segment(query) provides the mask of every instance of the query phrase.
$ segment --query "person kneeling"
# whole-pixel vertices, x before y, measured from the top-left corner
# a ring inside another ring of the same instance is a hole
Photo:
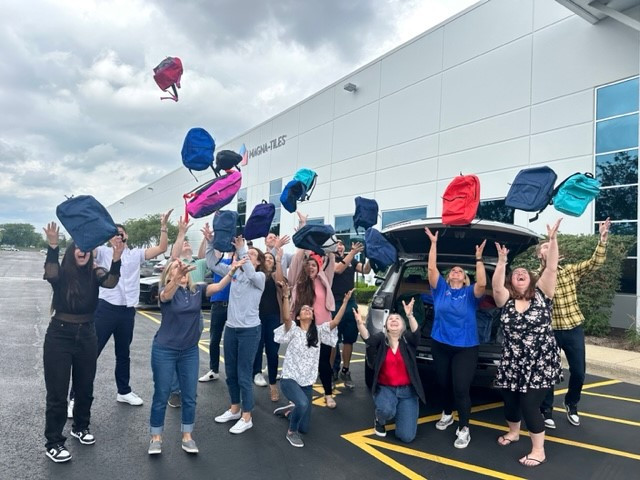
[[[419,398],[424,403],[425,399],[416,361],[416,351],[420,336],[419,326],[413,314],[414,299],[408,304],[402,302],[409,321],[410,331],[406,332],[406,326],[402,317],[396,313],[390,314],[386,320],[384,332],[370,335],[360,314],[354,308],[354,314],[360,334],[367,346],[375,350],[375,359],[372,392],[375,405],[374,433],[382,437],[386,436],[386,423],[395,418],[396,427],[395,432],[396,437],[407,444],[415,439],[419,412]]]

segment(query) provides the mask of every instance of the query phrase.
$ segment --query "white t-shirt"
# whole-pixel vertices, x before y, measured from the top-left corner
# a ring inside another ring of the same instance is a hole
[[[134,307],[138,304],[140,292],[140,266],[145,260],[145,253],[144,249],[136,248],[125,248],[122,254],[121,259],[120,280],[114,289],[99,288],[99,298],[104,300],[113,305],[121,306]],[[97,248],[96,262],[98,266],[105,268],[109,271],[113,256],[113,251],[111,247],[101,246]]]
[[[330,329],[330,322],[317,326],[319,344],[315,347],[308,347],[307,342],[307,333],[294,323],[292,325],[288,332],[285,332],[285,328],[284,324],[274,330],[274,338],[275,342],[283,344],[288,344],[282,370],[282,378],[295,380],[302,387],[314,384],[318,374],[318,370],[320,351],[320,342],[333,347],[336,345],[338,337],[338,328]]]

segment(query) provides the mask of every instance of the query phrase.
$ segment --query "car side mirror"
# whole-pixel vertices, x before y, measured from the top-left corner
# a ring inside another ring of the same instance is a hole
[[[383,283],[384,279],[379,277],[375,277],[375,286],[379,286]]]

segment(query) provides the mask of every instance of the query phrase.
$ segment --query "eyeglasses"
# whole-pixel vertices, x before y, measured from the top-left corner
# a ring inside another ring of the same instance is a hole
[[[313,308],[309,306],[305,306],[307,305],[303,306],[302,306],[300,310],[303,311],[301,310],[306,310],[313,311]]]

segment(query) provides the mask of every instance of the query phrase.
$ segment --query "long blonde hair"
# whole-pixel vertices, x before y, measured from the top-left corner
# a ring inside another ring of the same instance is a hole
[[[159,289],[165,287],[169,280],[169,273],[172,269],[173,265],[177,262],[177,259],[174,259],[167,262],[161,276],[159,284]],[[190,273],[187,273],[187,287],[193,294],[196,289],[196,285],[191,278]]]

